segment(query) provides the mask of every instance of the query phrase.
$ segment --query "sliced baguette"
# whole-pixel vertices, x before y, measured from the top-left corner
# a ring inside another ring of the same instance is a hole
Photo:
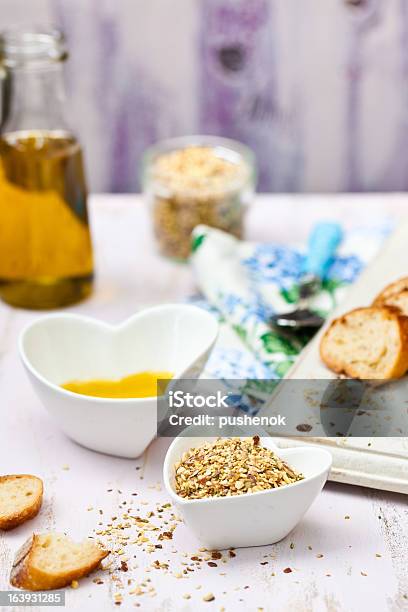
[[[396,308],[402,315],[408,316],[408,289],[403,290],[403,291],[383,297],[378,296],[374,303],[377,306],[388,306]]]
[[[9,530],[36,516],[40,509],[43,497],[43,485],[42,480],[34,476],[26,474],[10,475],[0,476],[0,530]]]
[[[16,554],[10,578],[11,584],[16,587],[34,591],[56,589],[70,585],[74,581],[87,575],[98,567],[100,562],[110,553],[91,540],[85,540],[80,543],[75,543],[67,535],[56,533],[33,535]]]
[[[320,354],[324,363],[333,371],[353,378],[385,380],[402,377],[408,369],[408,317],[402,316],[396,310],[386,307],[369,307],[356,309],[333,321],[321,340],[320,347]]]
[[[408,290],[408,277],[404,277],[398,280],[391,283],[384,288],[378,295],[374,300],[373,305],[383,305],[390,296],[400,293],[404,291]]]

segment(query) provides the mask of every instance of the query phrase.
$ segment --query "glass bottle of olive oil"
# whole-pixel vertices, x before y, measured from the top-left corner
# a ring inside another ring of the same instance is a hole
[[[3,117],[0,134],[0,297],[11,305],[28,308],[52,308],[71,304],[87,296],[91,292],[93,271],[92,248],[87,211],[87,196],[81,147],[76,138],[68,127],[63,112],[62,60],[66,57],[65,43],[61,34],[53,30],[40,29],[31,31],[9,31],[0,36],[0,60],[5,69],[6,77],[3,83]]]

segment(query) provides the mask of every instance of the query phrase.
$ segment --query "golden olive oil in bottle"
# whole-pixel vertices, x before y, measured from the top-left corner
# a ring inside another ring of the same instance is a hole
[[[81,300],[91,293],[93,270],[92,248],[87,209],[87,196],[81,146],[66,125],[61,110],[62,91],[60,62],[66,55],[62,47],[62,40],[53,31],[47,34],[29,33],[10,33],[3,35],[1,56],[8,75],[9,97],[0,135],[0,297],[12,306],[40,309],[61,307]]]

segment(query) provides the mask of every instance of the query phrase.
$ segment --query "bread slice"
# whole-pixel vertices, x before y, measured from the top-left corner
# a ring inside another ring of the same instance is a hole
[[[320,354],[323,361],[331,370],[353,378],[385,380],[402,377],[408,369],[408,317],[402,316],[396,311],[387,307],[369,307],[356,309],[333,321],[321,340],[320,347]]]
[[[43,485],[42,480],[34,476],[26,474],[10,475],[0,476],[0,530],[9,530],[36,516],[40,509],[43,497]]]
[[[391,296],[402,292],[408,290],[408,277],[404,277],[393,282],[386,286],[374,300],[373,305],[383,305],[387,299]]]
[[[374,303],[377,306],[388,306],[393,307],[399,310],[400,314],[408,316],[408,288],[402,291],[385,297],[377,297]]]
[[[75,543],[68,536],[58,533],[46,533],[38,535],[34,534],[17,553],[14,562],[10,577],[10,581],[13,586],[34,591],[56,589],[70,585],[72,581],[84,577],[97,568],[101,561],[110,553],[88,538],[81,543]]]

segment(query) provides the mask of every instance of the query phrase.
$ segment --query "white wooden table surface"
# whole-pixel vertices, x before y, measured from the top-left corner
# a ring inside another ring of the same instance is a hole
[[[124,546],[130,570],[126,572],[114,570],[120,564],[115,558],[110,571],[97,572],[103,583],[95,584],[92,577],[81,581],[79,588],[66,590],[67,609],[83,612],[138,609],[145,610],[245,610],[358,612],[408,609],[408,575],[407,571],[408,527],[407,499],[400,495],[343,485],[328,484],[295,531],[277,545],[235,551],[237,556],[211,567],[204,560],[196,566],[189,558],[196,555],[200,546],[182,523],[177,526],[172,540],[162,540],[162,548],[148,554],[142,546]],[[55,529],[69,532],[75,539],[91,535],[114,516],[120,516],[130,504],[133,514],[144,516],[167,498],[161,487],[161,467],[168,440],[156,440],[140,460],[124,460],[98,454],[77,446],[58,430],[35,396],[24,373],[17,354],[17,337],[23,326],[41,314],[12,309],[0,304],[0,473],[35,473],[45,481],[45,502],[39,517],[11,532],[0,535],[0,590],[9,588],[8,578],[14,552],[33,530]],[[136,196],[94,196],[91,207],[98,275],[95,293],[90,300],[71,309],[113,322],[126,318],[143,304],[184,299],[195,290],[188,267],[170,263],[155,255],[147,227],[146,211]],[[338,217],[348,226],[382,214],[398,216],[408,211],[408,198],[404,196],[358,196],[321,197],[271,196],[259,197],[248,218],[248,236],[255,240],[298,240],[305,237],[312,223],[322,217]],[[127,593],[147,579],[143,591],[153,588],[153,592],[140,595]],[[155,569],[150,566],[156,559],[169,565],[169,569]],[[177,578],[189,562],[196,570]],[[216,597],[212,602],[204,602],[202,596],[210,591]],[[123,595],[121,607],[114,604],[115,592]]]

